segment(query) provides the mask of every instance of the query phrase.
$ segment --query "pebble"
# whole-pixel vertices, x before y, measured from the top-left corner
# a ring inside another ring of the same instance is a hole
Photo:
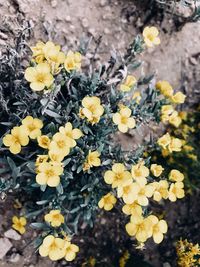
[[[163,263],[163,267],[171,267],[171,266],[168,262],[164,262],[166,263]]]
[[[107,0],[101,0],[100,2],[100,6],[103,7],[107,5]]]
[[[88,18],[83,18],[82,21],[82,25],[84,28],[88,28],[89,24],[89,23],[87,19]]]
[[[13,240],[17,240],[16,241],[21,239],[21,235],[17,233],[14,229],[10,229],[8,230],[4,233],[4,235],[5,237]]]
[[[71,22],[71,17],[69,15],[65,17],[65,21],[67,22]]]
[[[19,262],[21,258],[20,254],[16,253],[14,253],[10,256],[9,261],[13,263]]]
[[[0,259],[4,259],[3,258],[10,249],[11,249],[12,245],[12,243],[8,240],[10,239],[4,238],[0,238],[0,249],[1,247],[0,252]]]
[[[105,28],[104,31],[105,34],[109,34],[110,32],[111,31],[107,28]]]
[[[192,65],[197,65],[198,63],[195,57],[190,57],[190,59],[189,60]]]
[[[57,5],[57,0],[52,0],[51,3],[51,5],[54,9]]]

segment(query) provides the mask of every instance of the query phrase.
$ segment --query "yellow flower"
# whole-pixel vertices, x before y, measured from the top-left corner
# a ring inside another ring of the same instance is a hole
[[[178,92],[172,96],[170,97],[172,98],[170,98],[173,103],[179,104],[183,104],[185,102],[186,94],[185,96],[182,92]]]
[[[21,126],[19,127],[15,127],[11,130],[11,134],[7,134],[3,139],[3,144],[7,147],[9,147],[10,152],[13,154],[17,154],[21,152],[21,147],[24,146],[28,145],[29,141],[29,139],[27,133],[23,131],[22,127]]]
[[[135,188],[135,183],[132,183],[132,184],[125,186],[119,186],[117,189],[117,194],[118,198],[122,197],[123,201],[127,204],[129,204],[133,203],[136,199],[137,195],[136,195],[138,191],[138,187],[136,186]]]
[[[63,172],[63,167],[59,165],[50,163],[51,162],[44,162],[38,166],[38,172],[39,172],[36,177],[36,182],[41,185],[47,185],[51,187],[56,187],[59,185],[60,181],[60,176]]]
[[[113,117],[113,122],[117,125],[120,132],[125,133],[130,129],[134,128],[136,124],[135,119],[130,117],[131,115],[131,109],[130,109],[127,107],[122,107],[119,112],[114,114]]]
[[[39,43],[38,41],[35,47],[30,47],[33,53],[33,55],[32,55],[35,60],[36,63],[41,63],[43,62],[45,58],[44,57],[44,53],[43,49],[45,45],[43,42],[39,41]]]
[[[46,135],[41,135],[43,136],[39,136],[37,139],[38,143],[39,146],[45,149],[48,149],[50,144],[50,140],[48,136]]]
[[[162,242],[164,236],[162,235],[167,232],[168,227],[166,221],[164,220],[158,220],[158,218],[156,216],[152,215],[148,216],[147,219],[149,219],[152,223],[152,233],[153,239],[156,244],[158,244]]]
[[[161,165],[156,164],[152,164],[150,168],[150,169],[152,173],[155,177],[159,177],[162,173],[164,169]]]
[[[133,179],[137,181],[137,183],[143,186],[147,183],[147,179],[146,179],[149,175],[149,169],[145,166],[144,165],[144,161],[142,161],[137,164],[132,166],[131,172]]]
[[[140,204],[142,206],[146,206],[150,203],[149,202],[148,198],[152,197],[152,196],[154,192],[154,187],[151,185],[153,184],[141,185],[137,183],[134,183],[135,197],[136,201],[137,199],[138,204]]]
[[[141,99],[142,99],[141,94],[141,93],[137,91],[133,94],[132,99],[135,100],[136,103],[139,104]]]
[[[179,116],[177,111],[174,111],[169,117],[169,123],[176,127],[177,129],[179,127],[182,121],[182,120]]]
[[[89,152],[87,156],[86,161],[84,165],[86,169],[83,168],[83,170],[87,170],[94,166],[95,167],[97,167],[101,165],[100,155],[98,151],[93,151],[89,150]]]
[[[172,114],[174,110],[173,106],[171,105],[163,105],[161,109],[161,113],[164,115],[167,115],[168,116]]]
[[[80,53],[79,52],[75,52],[75,53],[71,51],[69,51],[64,62],[64,66],[67,72],[70,72],[74,70],[80,70],[81,66],[81,61],[82,57]]]
[[[31,139],[35,139],[40,136],[41,136],[41,128],[43,127],[43,123],[40,119],[34,118],[32,116],[28,116],[22,120],[22,128],[23,128],[26,133],[27,131],[27,133]]]
[[[61,259],[65,256],[66,252],[65,247],[65,242],[63,239],[54,237],[53,235],[49,235],[45,237],[42,244],[39,248],[39,253],[42,257],[46,257],[49,256],[49,257],[52,261],[56,261]]]
[[[77,245],[73,244],[70,244],[72,243],[66,241],[65,244],[65,260],[68,261],[73,261],[75,259],[76,255],[76,254],[79,250],[79,247]]]
[[[38,155],[36,161],[36,162],[35,164],[37,168],[41,163],[46,162],[47,162],[49,157],[47,156],[49,155]]]
[[[177,183],[173,183],[170,185],[169,192],[169,200],[173,202],[174,202],[178,199],[176,198],[180,199],[184,197],[185,195],[184,188],[183,190],[184,186],[183,182],[175,182]]]
[[[73,129],[72,126],[73,125],[69,122],[65,124],[65,127],[63,127],[63,126],[59,128],[59,132],[64,135],[68,137],[71,141],[71,143],[70,147],[74,147],[76,146],[76,142],[75,140],[79,139],[79,138],[84,135],[83,134],[78,128]]]
[[[157,142],[159,146],[160,146],[164,149],[166,149],[168,145],[169,145],[171,141],[171,137],[169,133],[166,133],[166,134],[159,138]]]
[[[131,236],[135,236],[136,240],[140,242],[145,242],[152,234],[152,223],[149,219],[145,218],[145,219],[141,216],[135,217],[131,216],[131,223],[130,221],[127,225],[126,223],[126,229],[127,233]]]
[[[106,171],[104,175],[104,179],[107,184],[112,184],[112,188],[115,188],[119,186],[124,186],[128,185],[132,183],[132,177],[130,172],[126,170],[124,165],[120,163],[117,163],[112,166],[112,171],[110,170]]]
[[[183,147],[186,152],[190,152],[194,150],[194,147],[193,147],[189,145],[184,145],[184,147]]]
[[[160,43],[160,38],[158,37],[159,33],[158,29],[155,27],[145,27],[143,31],[143,35],[144,41],[148,48],[149,47],[153,47],[155,45],[159,45]]]
[[[46,63],[40,63],[35,67],[28,67],[25,72],[25,78],[29,83],[30,81],[30,86],[33,91],[41,91],[45,89],[45,88],[49,88],[53,83],[54,79],[51,73],[50,72],[50,66]]]
[[[51,152],[52,153],[60,155],[60,158],[62,155],[62,159],[63,158],[68,155],[70,151],[70,147],[72,146],[72,139],[63,134],[59,133],[56,133],[53,137],[49,147],[49,149]]]
[[[174,93],[172,86],[168,83],[170,82],[164,81],[158,81],[156,84],[156,89],[158,89],[163,95],[167,97],[171,97],[173,95],[173,91]]]
[[[142,214],[142,208],[135,200],[133,203],[124,205],[122,209],[123,213],[127,215],[133,215],[133,217],[141,216]]]
[[[95,96],[89,97],[88,95],[86,98],[85,96],[83,100],[82,101],[83,109],[82,107],[81,112],[83,115],[83,116],[87,118],[90,123],[94,124],[99,122],[100,118],[103,114],[104,113],[104,109],[102,105],[101,104],[101,99]]]
[[[124,92],[127,92],[131,90],[134,85],[135,85],[137,81],[135,77],[131,75],[128,75],[126,78],[125,82],[120,85],[120,90]]]
[[[179,115],[182,120],[187,120],[188,114],[186,111],[182,111],[178,113],[180,114]]]
[[[168,148],[170,152],[170,153],[175,152],[177,152],[181,151],[181,150],[183,143],[181,139],[172,137],[170,144],[169,143]]]
[[[49,154],[49,157],[52,162],[59,163],[63,160],[64,156],[63,154],[56,153],[52,150],[50,150],[48,156]]]
[[[64,63],[65,59],[65,55],[64,53],[60,51],[60,46],[58,45],[56,45],[52,42],[48,41],[43,48],[44,55],[48,62],[51,67],[51,72],[56,74],[58,73],[60,69],[59,68],[60,64]]]
[[[26,230],[25,227],[27,223],[26,219],[25,217],[21,217],[19,218],[16,216],[15,215],[12,219],[13,225],[11,226],[21,234],[24,234]]]
[[[101,198],[99,202],[98,203],[99,208],[103,209],[101,208],[103,208],[107,211],[108,211],[112,210],[114,206],[117,201],[117,200],[113,194],[109,193],[107,194]]]
[[[168,197],[168,189],[169,185],[167,181],[166,180],[162,180],[158,182],[154,182],[151,184],[154,188],[153,199],[158,202],[161,201],[162,197],[163,199],[167,199]]]
[[[176,182],[182,182],[184,180],[184,176],[183,173],[182,173],[179,171],[175,169],[174,169],[170,171],[169,175],[169,179]]]
[[[50,213],[46,214],[44,218],[46,222],[50,223],[52,227],[58,227],[62,224],[64,223],[64,216],[62,215],[60,210],[51,210]]]

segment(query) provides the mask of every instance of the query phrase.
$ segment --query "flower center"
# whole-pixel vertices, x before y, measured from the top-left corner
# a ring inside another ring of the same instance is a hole
[[[121,123],[123,124],[127,124],[128,120],[128,118],[124,116],[122,116],[121,119]]]
[[[65,145],[65,144],[64,140],[61,140],[57,142],[57,144],[59,148],[63,148]]]

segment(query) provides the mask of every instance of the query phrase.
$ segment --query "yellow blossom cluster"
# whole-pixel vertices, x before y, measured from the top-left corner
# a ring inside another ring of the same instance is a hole
[[[32,116],[27,116],[26,118],[22,120],[22,124],[21,126],[17,126],[12,129],[10,134],[5,135],[3,139],[3,144],[7,147],[9,147],[10,152],[13,154],[17,154],[21,152],[22,147],[28,145],[29,141],[29,138],[34,139],[38,138],[41,134],[41,129],[43,126],[43,124],[41,120],[37,118],[33,118]]]
[[[33,91],[43,91],[44,89],[48,89],[53,85],[54,79],[54,75],[57,75],[63,68],[69,73],[75,70],[79,70],[81,67],[81,55],[79,52],[75,52],[69,51],[66,56],[61,50],[60,46],[53,43],[53,42],[49,41],[47,43],[39,42],[33,47],[31,47],[32,53],[32,60],[35,66],[28,67],[25,72],[25,79],[30,82],[30,86]]]
[[[102,105],[101,106],[101,101],[99,97],[93,96],[87,96],[83,98],[82,102],[82,106],[83,106],[80,110],[79,115],[82,119],[86,118],[88,122],[92,124],[93,125],[99,122],[100,119],[104,112],[104,109]]]
[[[61,259],[64,258],[68,261],[72,261],[74,260],[79,249],[76,245],[71,243],[71,239],[63,233],[64,237],[65,238],[56,237],[52,235],[49,235],[44,238],[42,243],[39,248],[39,252],[42,257],[46,257],[48,256],[52,261],[56,261]],[[44,220],[53,227],[60,227],[64,222],[64,216],[62,215],[60,210],[52,210],[47,214],[45,215]]]
[[[76,255],[76,254],[79,250],[79,247],[76,245],[71,243],[68,238],[65,238],[63,239],[59,237],[56,237],[52,235],[49,235],[44,238],[42,243],[39,248],[39,254],[43,257],[47,257],[47,256],[53,261],[55,261],[65,258],[66,261],[72,261],[75,259]]]
[[[185,240],[179,240],[176,245],[176,249],[178,258],[177,263],[179,267],[196,267],[200,265],[200,249],[199,244],[194,244],[190,242],[187,241],[187,239]]]
[[[53,135],[51,139],[47,136],[43,135],[38,138],[38,145],[43,148],[48,150],[48,155],[38,155],[36,162],[37,173],[36,178],[36,182],[40,185],[47,185],[51,187],[57,187],[60,182],[60,177],[63,173],[62,161],[69,153],[71,148],[76,147],[76,140],[80,138],[83,135],[80,129],[74,128],[70,122],[67,122],[65,125],[60,127],[58,132]]]
[[[162,152],[163,156],[167,156],[171,153],[173,152],[177,152],[181,151],[182,147],[184,144],[184,140],[170,136],[169,132],[168,134],[167,132],[166,134],[159,138],[157,142],[160,147],[162,148]]]
[[[161,111],[161,120],[163,123],[167,123],[168,122],[175,127],[179,127],[182,121],[182,117],[181,113],[177,112],[174,107],[172,104],[181,104],[183,104],[185,100],[186,96],[181,92],[180,91],[174,94],[174,91],[172,87],[169,82],[168,82],[164,80],[163,81],[159,81],[156,83],[156,87],[161,93],[162,94],[171,101],[171,104],[169,104],[162,106]]]
[[[151,174],[157,178],[162,176],[164,169],[161,165],[155,164],[151,164],[150,169],[146,166],[143,160],[131,167],[131,171],[127,170],[124,164],[120,163],[116,163],[112,166],[112,170],[107,170],[104,175],[104,179],[106,183],[111,185],[113,189],[116,189],[118,198],[122,198],[124,203],[125,203],[122,209],[123,213],[131,216],[130,221],[126,226],[127,233],[131,236],[135,236],[138,242],[145,242],[148,238],[152,237],[156,243],[160,243],[163,239],[163,234],[167,232],[167,223],[163,220],[159,220],[156,216],[152,215],[143,218],[143,208],[149,205],[149,198],[153,198],[153,200],[159,202],[163,199],[168,199],[171,201],[175,201],[180,198],[184,198],[184,186],[183,182],[184,176],[180,171],[174,169],[169,172],[169,181],[161,179],[159,182],[149,182],[149,178]],[[111,210],[116,202],[116,198],[113,193],[109,193],[102,197],[99,202],[99,207],[107,210]]]

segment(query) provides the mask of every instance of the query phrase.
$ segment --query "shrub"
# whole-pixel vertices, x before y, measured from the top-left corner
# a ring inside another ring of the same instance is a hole
[[[23,234],[28,220],[33,228],[40,230],[40,234],[35,243],[41,256],[56,260],[64,258],[68,261],[73,261],[79,249],[77,245],[71,243],[71,239],[78,230],[81,223],[92,225],[99,208],[110,211],[119,199],[119,204],[124,214],[130,215],[130,220],[126,225],[126,230],[130,236],[135,236],[138,242],[143,243],[152,236],[155,242],[159,243],[163,240],[163,236],[167,231],[167,224],[165,220],[160,220],[154,215],[149,215],[149,197],[158,202],[167,198],[171,201],[184,197],[183,181],[184,177],[181,172],[170,173],[168,181],[166,177],[166,172],[161,165],[151,164],[150,156],[144,159],[143,154],[147,145],[139,145],[136,151],[125,151],[115,140],[115,135],[118,131],[124,134],[128,132],[133,133],[135,128],[141,125],[160,121],[161,112],[168,102],[182,103],[185,97],[180,92],[175,94],[166,82],[160,82],[155,86],[153,75],[136,78],[132,73],[141,66],[142,62],[138,60],[138,55],[142,53],[146,46],[151,47],[159,44],[158,30],[154,27],[148,27],[144,29],[143,36],[137,36],[123,57],[113,53],[108,63],[104,64],[97,68],[91,68],[81,71],[81,65],[86,51],[80,48],[78,52],[68,51],[66,55],[59,46],[50,41],[46,43],[38,42],[35,47],[31,47],[32,55],[30,64],[24,72],[20,64],[14,72],[11,62],[7,61],[11,68],[13,75],[11,81],[8,76],[6,81],[1,86],[2,109],[0,114],[2,122],[1,152],[1,180],[0,189],[2,194],[9,194],[14,191],[22,203],[24,208],[19,216],[13,216],[13,228]],[[178,151],[182,145],[179,141],[166,136],[158,141],[163,145],[166,138],[166,147],[172,151]],[[159,90],[170,99],[163,97]]]

